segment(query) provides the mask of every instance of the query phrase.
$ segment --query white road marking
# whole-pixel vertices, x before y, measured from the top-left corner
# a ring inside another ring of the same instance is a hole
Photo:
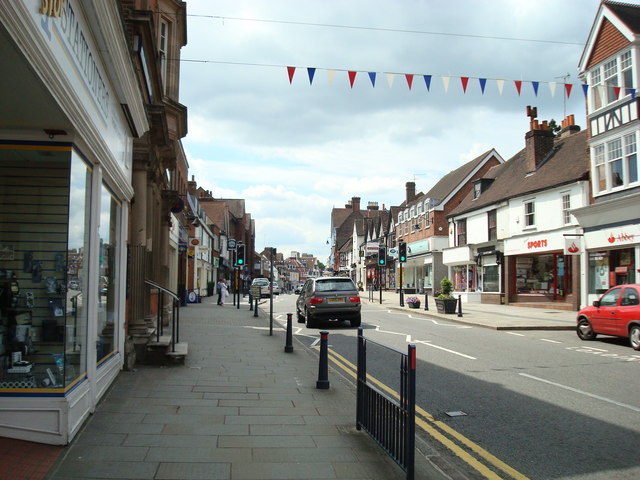
[[[395,315],[405,315],[413,319],[418,319],[428,321],[436,325],[448,327],[453,327],[459,329],[469,329],[473,328],[472,326],[455,324],[441,323],[434,319],[421,317],[415,317],[410,314],[402,312],[398,312],[390,310],[387,310],[387,313]]]
[[[450,353],[466,358],[473,360],[477,360],[476,357],[471,356],[433,344],[429,341],[413,339],[411,335],[405,333],[382,330],[379,325],[375,325],[375,330],[380,333],[388,333],[386,334],[405,336],[405,341],[408,343],[418,343]]]
[[[599,400],[619,406],[625,408],[638,412],[640,412],[640,407],[637,407],[619,402],[608,398],[593,394],[583,391],[564,385],[544,379],[527,374],[523,373],[519,373],[519,375],[544,383],[554,386]]]
[[[547,339],[542,338],[541,341],[549,342],[550,343],[559,344],[563,343],[563,342]]]
[[[519,333],[517,333],[508,331],[506,332],[505,333],[516,336],[524,337],[526,335]]]

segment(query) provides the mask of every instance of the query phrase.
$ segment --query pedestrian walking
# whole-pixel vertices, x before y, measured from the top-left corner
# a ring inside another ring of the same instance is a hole
[[[228,288],[226,284],[226,280],[222,278],[220,287],[219,304],[221,306],[223,306],[229,293]]]
[[[216,293],[218,294],[217,303],[218,305],[222,305],[222,285],[223,285],[225,281],[224,279],[221,279],[217,282],[216,287]]]

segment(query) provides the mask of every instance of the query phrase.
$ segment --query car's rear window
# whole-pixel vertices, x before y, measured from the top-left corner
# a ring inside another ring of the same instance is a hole
[[[332,280],[318,280],[316,283],[316,292],[335,291],[347,291],[356,290],[355,286],[352,281],[348,279],[343,280],[335,279],[337,280],[330,279]]]

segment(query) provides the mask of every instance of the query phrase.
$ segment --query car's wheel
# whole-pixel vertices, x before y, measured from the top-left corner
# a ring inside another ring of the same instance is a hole
[[[314,318],[310,315],[308,311],[306,311],[305,319],[305,323],[307,328],[311,328],[315,327],[316,322],[315,322]]]
[[[595,339],[597,335],[594,331],[589,321],[585,318],[581,318],[578,323],[576,330],[578,337],[582,340],[591,340]]]
[[[361,315],[358,315],[357,317],[350,319],[350,323],[351,327],[357,327],[361,326]]]
[[[640,326],[638,325],[633,325],[630,327],[629,334],[629,338],[631,347],[635,350],[638,351],[640,350]]]
[[[305,318],[300,311],[301,310],[296,309],[297,318],[297,322],[300,323],[305,323]]]

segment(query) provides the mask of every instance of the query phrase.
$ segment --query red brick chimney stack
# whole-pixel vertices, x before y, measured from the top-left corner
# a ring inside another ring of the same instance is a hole
[[[555,136],[551,130],[549,130],[547,121],[543,121],[541,125],[535,118],[537,117],[537,108],[533,107],[527,106],[527,114],[530,118],[530,126],[531,130],[525,134],[525,152],[528,171],[531,172],[535,171],[538,166],[541,162],[553,149]]]
[[[406,202],[409,203],[415,199],[416,195],[416,188],[415,182],[407,182],[406,185]]]

